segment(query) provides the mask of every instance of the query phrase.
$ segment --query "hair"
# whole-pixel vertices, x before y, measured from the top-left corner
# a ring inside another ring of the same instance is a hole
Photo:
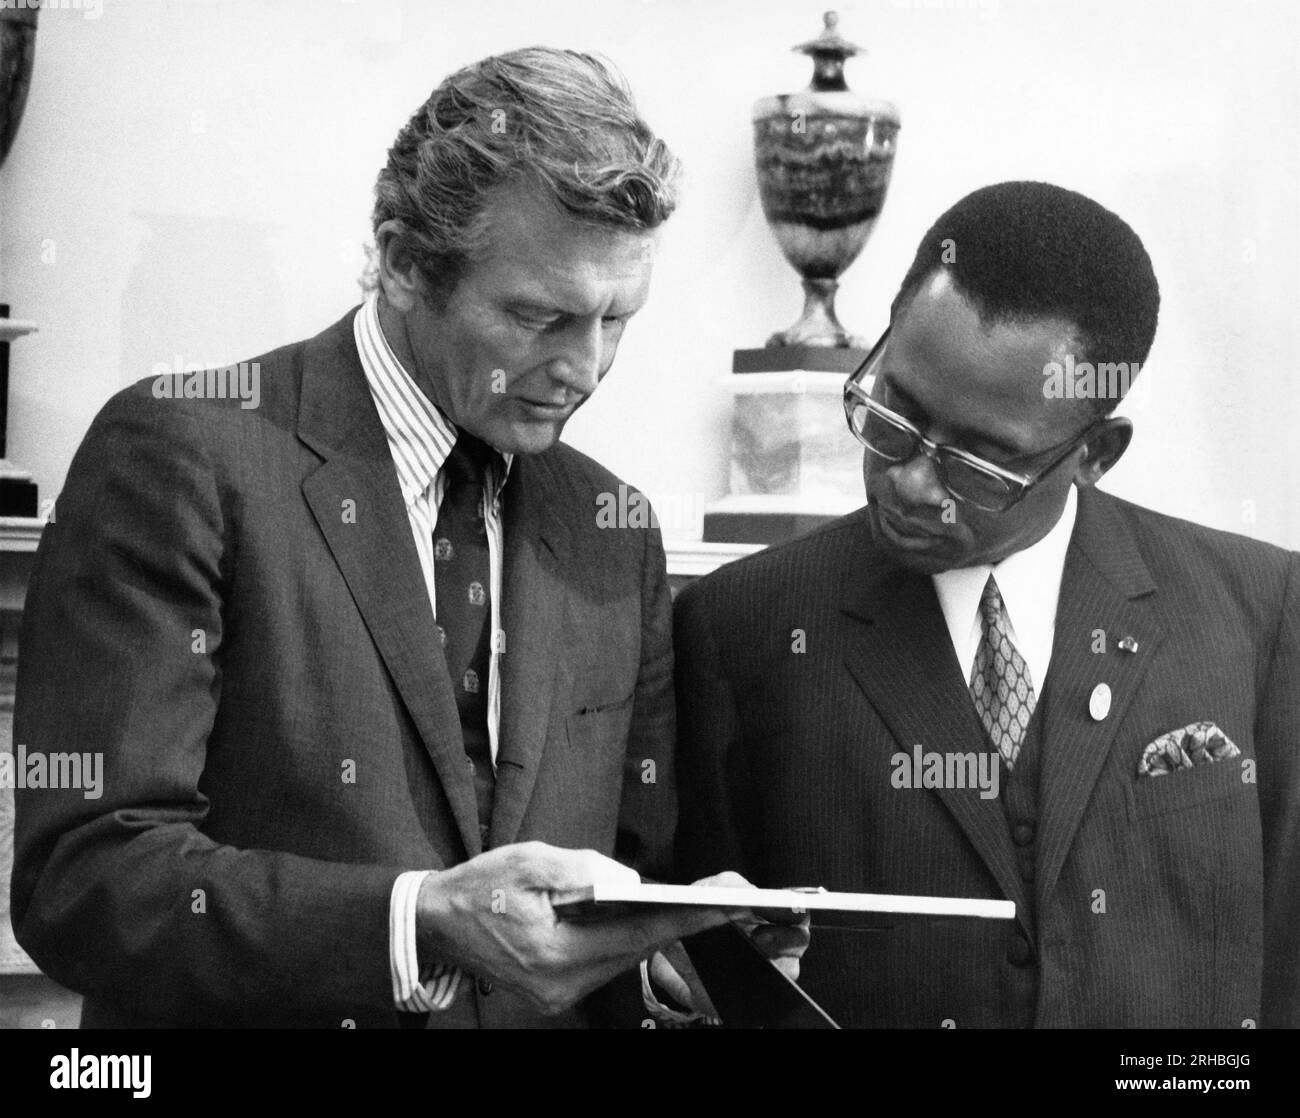
[[[945,212],[925,234],[891,308],[891,322],[903,312],[918,288],[937,270],[947,271],[957,289],[975,306],[983,323],[1019,323],[1047,317],[1071,321],[1084,352],[1075,356],[1078,361],[1145,363],[1156,332],[1160,297],[1152,263],[1139,237],[1120,217],[1084,195],[1047,183],[1015,180],[985,187],[970,193]],[[1115,396],[1094,401],[1099,414],[1108,415],[1119,402]]]
[[[667,220],[677,205],[680,162],[639,115],[626,81],[612,65],[592,55],[536,46],[487,58],[446,77],[400,131],[376,182],[373,229],[390,219],[401,221],[412,257],[435,302],[445,299],[491,240],[485,209],[497,190],[520,181],[537,186],[564,212],[584,222],[629,231],[649,231]]]

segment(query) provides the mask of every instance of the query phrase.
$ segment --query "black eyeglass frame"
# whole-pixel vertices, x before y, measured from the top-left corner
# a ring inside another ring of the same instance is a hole
[[[1028,474],[1012,471],[955,446],[934,442],[921,433],[911,421],[870,397],[859,382],[871,367],[880,362],[890,331],[887,327],[861,364],[846,380],[843,396],[846,421],[851,432],[860,444],[886,461],[899,464],[911,461],[919,448],[934,463],[937,479],[955,499],[989,512],[1005,512],[1021,501],[1039,481],[1058,467],[1074,452],[1106,424],[1108,417],[1101,417],[1066,442],[1048,448],[1027,457],[1035,458],[1058,451],[1047,463]],[[985,473],[1008,487],[1007,501],[995,506],[987,505],[954,491],[947,481],[947,458],[954,458],[972,468]],[[858,406],[864,406],[912,439],[912,451],[904,457],[892,458],[868,444],[853,422],[853,415]]]

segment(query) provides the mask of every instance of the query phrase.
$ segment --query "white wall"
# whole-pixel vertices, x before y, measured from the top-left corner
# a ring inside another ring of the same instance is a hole
[[[669,227],[651,304],[630,329],[614,373],[569,429],[569,439],[657,497],[671,531],[725,489],[726,396],[715,386],[736,347],[757,345],[798,314],[798,286],[761,219],[752,170],[749,111],[756,97],[806,86],[810,64],[787,48],[817,33],[827,1],[462,0],[261,0],[103,0],[99,19],[74,9],[42,12],[34,81],[23,127],[0,177],[0,296],[42,329],[12,348],[10,456],[34,471],[46,497],[56,495],[75,447],[103,400],[162,361],[233,361],[319,330],[355,303],[374,175],[396,130],[446,71],[489,53],[538,42],[605,51],[625,70],[648,117],[688,163],[687,199]],[[848,65],[852,88],[899,103],[904,123],[893,186],[877,232],[844,282],[839,309],[850,328],[874,335],[921,234],[941,210],[973,187],[1012,177],[1042,178],[1080,190],[1120,212],[1147,241],[1165,294],[1159,338],[1131,409],[1139,434],[1108,488],[1159,509],[1300,548],[1300,447],[1292,448],[1300,391],[1289,365],[1300,331],[1297,104],[1299,6],[1287,0],[860,0],[840,4],[842,30],[872,51]]]

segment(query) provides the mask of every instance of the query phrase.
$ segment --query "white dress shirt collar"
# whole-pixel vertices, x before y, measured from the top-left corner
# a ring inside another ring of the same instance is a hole
[[[979,602],[990,572],[994,575],[1001,594],[1008,621],[1009,635],[1027,663],[1035,692],[1040,693],[1050,662],[1058,600],[1065,560],[1077,514],[1077,494],[1072,484],[1058,521],[1041,540],[993,565],[988,564],[942,572],[932,578],[963,677],[969,683],[981,636]]]
[[[354,319],[354,336],[365,375],[386,433],[407,508],[423,497],[433,484],[457,438],[457,428],[419,387],[394,353],[383,332],[378,315],[378,291],[370,293]],[[494,475],[494,494],[498,496],[509,474],[513,458],[511,453],[499,452],[505,467]]]

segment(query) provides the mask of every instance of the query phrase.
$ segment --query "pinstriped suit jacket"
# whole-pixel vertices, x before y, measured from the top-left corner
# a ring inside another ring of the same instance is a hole
[[[725,567],[682,592],[675,613],[681,810],[677,863],[684,878],[735,867],[761,885],[820,885],[833,889],[1013,899],[1017,925],[971,920],[862,931],[815,927],[802,983],[842,1023],[855,1026],[1223,1027],[1300,1026],[1300,555],[1156,514],[1094,490],[1084,490],[1064,571],[1052,657],[1034,720],[1042,754],[1033,870],[1020,871],[1002,804],[972,790],[893,787],[891,756],[921,743],[926,750],[968,752],[987,748],[929,578],[893,567],[874,550],[863,510],[799,540]],[[1137,776],[1143,747],[1161,734],[1200,720],[1216,721],[1250,764],[1229,760],[1155,778]],[[1092,719],[1088,697],[1104,681],[1114,695],[1108,717]],[[1139,642],[1133,654],[1116,649],[1123,635]],[[792,652],[796,630],[803,630],[805,652]]]

